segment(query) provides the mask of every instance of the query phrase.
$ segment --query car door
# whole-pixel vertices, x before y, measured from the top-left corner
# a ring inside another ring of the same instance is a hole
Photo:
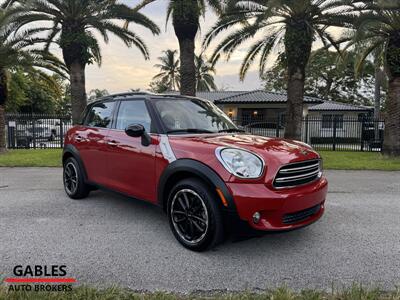
[[[112,124],[113,115],[116,102],[114,101],[103,101],[101,102],[97,102],[90,107],[89,109],[83,125],[76,130],[74,139],[75,143],[85,167],[89,181],[103,186],[107,181],[106,150],[107,152],[107,137]]]
[[[125,130],[129,125],[138,124],[143,125],[147,133],[154,132],[153,124],[146,103],[144,99],[134,99],[132,100],[122,100],[119,104],[116,114],[116,118],[114,128],[110,130],[108,141],[108,152],[107,159],[108,165],[109,183],[111,188],[118,191],[136,198],[153,202],[156,201],[155,180],[155,162],[156,138],[152,138],[153,142],[148,146],[143,146],[141,142],[141,137],[131,137],[126,134]]]

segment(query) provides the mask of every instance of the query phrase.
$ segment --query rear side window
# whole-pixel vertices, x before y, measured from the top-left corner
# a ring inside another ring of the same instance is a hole
[[[105,102],[103,103],[98,103],[92,106],[86,119],[85,125],[91,127],[110,128],[111,126],[113,110],[115,105],[115,102]]]
[[[147,132],[154,132],[152,125],[151,118],[148,111],[144,100],[136,100],[132,101],[121,101],[117,118],[116,129],[125,130],[129,125],[138,124],[143,125]]]

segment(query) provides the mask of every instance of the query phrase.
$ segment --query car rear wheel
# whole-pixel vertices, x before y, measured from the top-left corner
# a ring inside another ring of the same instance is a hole
[[[64,188],[68,196],[73,199],[81,199],[87,197],[90,191],[90,187],[84,182],[83,169],[82,171],[78,163],[75,158],[71,157],[66,160],[64,164],[63,175]]]
[[[199,180],[195,179],[187,179],[179,182],[172,190],[169,196],[168,207],[168,215],[170,226],[177,240],[185,247],[194,251],[203,251],[211,248],[215,246],[223,240],[223,228],[221,212],[216,202],[215,195],[211,192],[209,187]]]

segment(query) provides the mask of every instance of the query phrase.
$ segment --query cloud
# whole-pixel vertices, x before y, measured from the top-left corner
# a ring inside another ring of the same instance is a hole
[[[152,78],[157,73],[157,69],[153,67],[157,62],[157,57],[161,56],[163,50],[170,49],[179,49],[178,42],[171,24],[165,29],[165,25],[167,5],[168,1],[162,0],[148,5],[142,12],[158,24],[161,29],[161,34],[158,36],[153,36],[149,30],[133,24],[129,27],[144,40],[149,49],[151,56],[150,60],[146,61],[138,50],[134,48],[127,48],[124,43],[112,35],[108,44],[101,43],[103,58],[103,62],[100,68],[96,65],[89,65],[86,73],[87,91],[97,88],[106,89],[112,92],[122,92],[134,88],[147,89]],[[248,77],[243,83],[239,81],[238,73],[240,68],[241,62],[245,54],[246,46],[236,51],[229,62],[222,61],[216,65],[217,71],[216,79],[217,85],[234,90],[247,90],[260,88],[261,84],[256,71],[250,72]],[[199,35],[196,40],[197,53],[201,51],[201,44],[202,38],[215,22],[217,18],[213,13],[207,12],[206,16],[201,19],[201,30]],[[133,7],[140,1],[127,1],[121,1]],[[208,50],[207,54],[211,54]]]

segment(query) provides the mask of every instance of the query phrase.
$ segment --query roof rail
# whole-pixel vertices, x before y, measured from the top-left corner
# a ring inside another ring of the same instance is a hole
[[[175,94],[153,94],[155,95],[163,97],[174,98],[196,98],[194,97],[185,95]]]
[[[96,102],[109,99],[112,98],[124,97],[135,96],[155,95],[157,95],[152,93],[144,91],[145,92],[129,92],[113,94],[100,97],[93,100],[92,101],[88,100],[88,103],[91,104],[95,102]]]
[[[112,98],[118,98],[134,96],[155,96],[169,98],[180,98],[184,99],[191,98],[197,98],[195,97],[188,96],[176,94],[161,94],[144,91],[142,92],[130,92],[114,94],[109,95],[101,97],[89,102],[91,104],[94,102],[105,100]]]
[[[113,97],[111,98],[122,97],[136,96],[149,95],[157,95],[149,92],[144,91],[142,92],[130,92],[114,94],[106,96],[107,97]]]

